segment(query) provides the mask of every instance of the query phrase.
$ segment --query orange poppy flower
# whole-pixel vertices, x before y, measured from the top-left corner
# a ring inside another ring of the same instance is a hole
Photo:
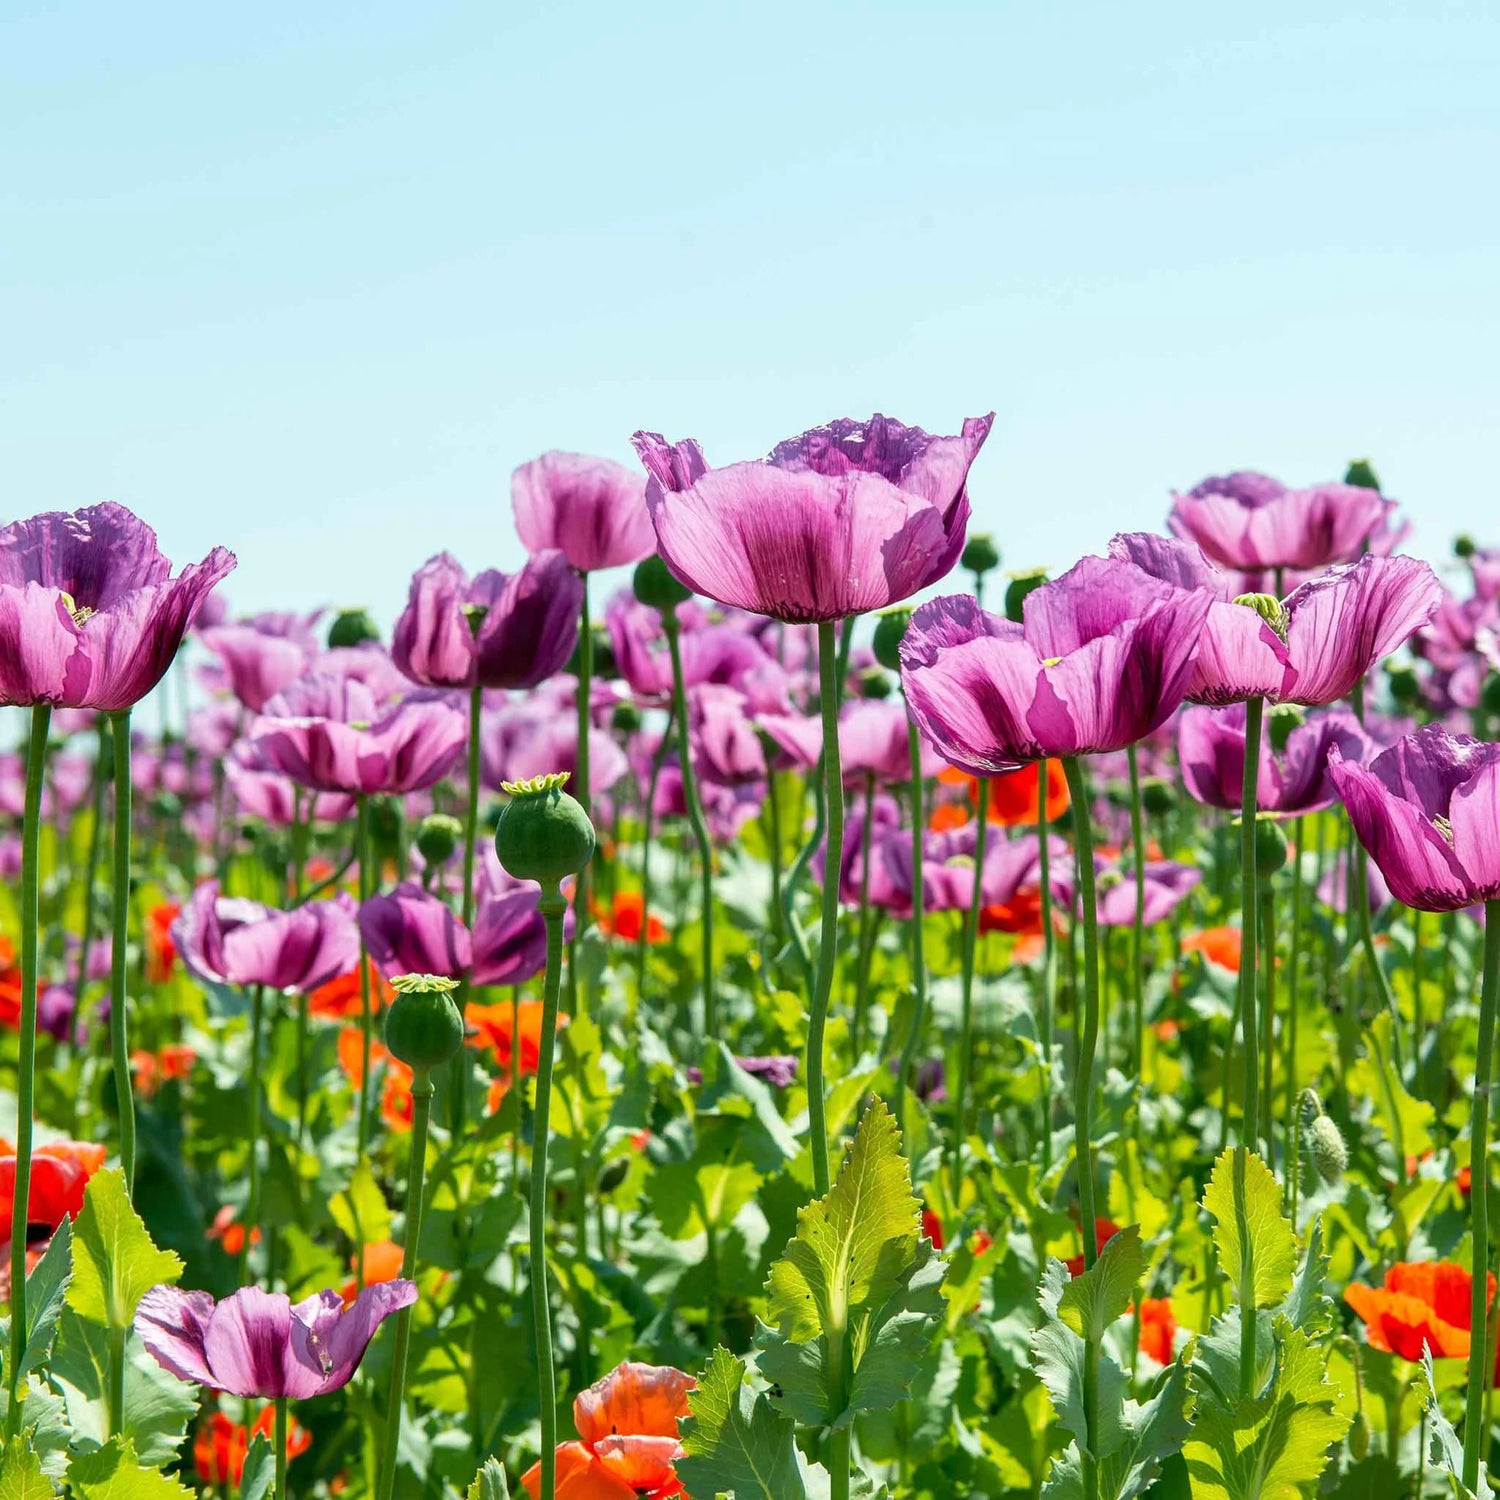
[[[929,819],[929,827],[932,831],[941,833],[952,831],[965,826],[970,820],[970,812],[962,803],[952,802],[940,802],[934,807]]]
[[[1465,1199],[1470,1197],[1472,1189],[1472,1171],[1470,1166],[1466,1165],[1458,1170],[1456,1177],[1456,1185],[1459,1192]]]
[[[1209,962],[1226,971],[1238,973],[1240,968],[1242,945],[1242,934],[1239,928],[1231,926],[1220,926],[1185,935],[1182,940],[1183,952],[1198,952]]]
[[[1120,1227],[1107,1218],[1099,1217],[1095,1220],[1096,1254],[1103,1249],[1104,1245],[1118,1233]],[[1067,1260],[1066,1265],[1071,1276],[1075,1278],[1083,1274],[1085,1267],[1085,1256],[1081,1253]]]
[[[233,1205],[225,1204],[219,1209],[204,1236],[210,1242],[218,1241],[225,1253],[232,1257],[238,1257],[245,1247],[245,1227],[237,1221],[237,1210]],[[262,1236],[259,1227],[254,1227],[250,1235],[250,1244],[259,1244]]]
[[[1164,1043],[1169,1043],[1177,1038],[1181,1030],[1180,1023],[1170,1017],[1153,1023],[1151,1028],[1158,1040]]]
[[[147,982],[154,985],[166,983],[173,974],[177,953],[170,929],[182,910],[179,902],[164,901],[157,904],[146,913],[144,924],[144,940]]]
[[[493,1051],[497,1062],[507,1080],[510,1072],[516,1025],[515,1007],[510,1000],[488,1004],[468,1004],[465,1012],[468,1025],[475,1032],[470,1038],[471,1045]],[[533,1075],[539,1066],[543,1001],[521,1001],[519,1008],[519,1070],[522,1075]],[[566,1015],[558,1014],[559,1031],[569,1022]]]
[[[274,1407],[264,1407],[249,1427],[235,1423],[224,1413],[216,1411],[195,1436],[193,1449],[195,1470],[200,1481],[206,1484],[239,1487],[251,1439],[258,1435],[273,1441]],[[289,1420],[287,1436],[287,1456],[289,1461],[306,1451],[311,1445],[311,1435],[292,1416]]]
[[[358,966],[308,993],[310,1014],[328,1019],[357,1019],[363,1014],[359,970]],[[376,1011],[389,1004],[394,996],[394,990],[380,973],[373,960],[367,957],[366,962],[371,979],[370,990],[372,1008]]]
[[[381,1097],[381,1114],[387,1125],[395,1131],[410,1128],[414,1116],[410,1091],[413,1075],[410,1067],[392,1056],[382,1044],[372,1039],[370,1052],[371,1068],[385,1067]],[[363,1037],[359,1027],[345,1027],[340,1032],[337,1045],[339,1062],[351,1084],[357,1090],[361,1085],[363,1074]]]
[[[678,1419],[688,1416],[687,1395],[697,1385],[693,1377],[672,1368],[626,1362],[576,1397],[573,1414],[580,1441],[561,1443],[556,1450],[557,1500],[661,1500],[685,1494],[674,1470],[675,1460],[683,1454],[678,1439]],[[537,1462],[520,1481],[533,1500],[539,1498],[541,1465]]]
[[[365,1245],[362,1252],[363,1270],[363,1281],[366,1286],[393,1280],[401,1276],[404,1260],[404,1248],[390,1239]],[[353,1303],[359,1290],[358,1278],[351,1278],[341,1291],[346,1304]]]
[[[1369,1346],[1414,1362],[1420,1360],[1425,1347],[1436,1357],[1468,1358],[1471,1340],[1470,1300],[1472,1288],[1470,1273],[1450,1262],[1397,1263],[1387,1271],[1381,1289],[1352,1283],[1344,1292],[1345,1300],[1365,1324]],[[1494,1299],[1495,1277],[1487,1273],[1488,1303]]]
[[[616,937],[625,942],[634,943],[640,941],[644,908],[643,894],[637,890],[616,893],[610,911],[591,901],[591,908],[598,928],[604,935]],[[669,937],[668,929],[659,917],[653,913],[646,921],[646,943],[654,945],[667,941]]]
[[[170,1044],[155,1054],[141,1049],[131,1054],[131,1064],[137,1090],[143,1098],[150,1099],[164,1081],[188,1077],[196,1060],[194,1049],[182,1044]]]
[[[71,1141],[42,1143],[33,1150],[26,1217],[31,1228],[41,1227],[49,1237],[63,1219],[75,1217],[81,1210],[88,1180],[103,1165],[107,1155],[104,1145]],[[0,1245],[9,1244],[16,1183],[16,1159],[14,1146],[0,1138]]]
[[[1174,1338],[1177,1326],[1170,1299],[1142,1299],[1139,1350],[1163,1366],[1172,1363]]]

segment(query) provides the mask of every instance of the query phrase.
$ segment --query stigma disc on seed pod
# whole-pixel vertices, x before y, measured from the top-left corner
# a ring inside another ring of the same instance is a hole
[[[581,805],[563,790],[570,776],[564,772],[540,776],[525,781],[501,783],[508,798],[495,829],[495,848],[502,867],[516,879],[537,880],[545,888],[582,871],[593,857],[596,841],[593,825]]]

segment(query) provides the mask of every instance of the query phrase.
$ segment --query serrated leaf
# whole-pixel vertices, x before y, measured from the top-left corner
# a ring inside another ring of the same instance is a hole
[[[23,1375],[39,1368],[49,1359],[72,1270],[72,1244],[71,1221],[64,1218],[54,1233],[46,1250],[27,1278],[27,1301],[33,1312],[20,1368]]]
[[[1373,1107],[1375,1121],[1395,1155],[1397,1181],[1404,1180],[1407,1157],[1420,1157],[1432,1147],[1431,1129],[1435,1116],[1433,1104],[1413,1098],[1403,1084],[1393,1062],[1392,1019],[1388,1012],[1381,1012],[1364,1030],[1367,1051],[1346,1073],[1345,1085],[1351,1097],[1368,1099]]]
[[[143,1294],[158,1284],[177,1282],[184,1264],[174,1253],[157,1249],[129,1199],[121,1169],[96,1171],[86,1187],[83,1207],[77,1218],[73,1244],[73,1274],[66,1293],[66,1304],[82,1317],[115,1329],[129,1327]]]
[[[1246,1292],[1253,1307],[1269,1307],[1280,1301],[1291,1290],[1296,1263],[1296,1242],[1291,1224],[1281,1213],[1282,1192],[1270,1170],[1257,1154],[1230,1147],[1217,1158],[1202,1205],[1216,1219],[1213,1240],[1224,1272],[1238,1299]],[[1248,1268],[1248,1284],[1242,1287],[1242,1275]],[[1239,1162],[1243,1158],[1243,1176]]]
[[[180,1483],[156,1469],[140,1466],[130,1441],[113,1438],[107,1445],[86,1454],[75,1455],[68,1467],[68,1486],[77,1500],[191,1500],[191,1493]]]
[[[827,1196],[800,1210],[796,1234],[769,1273],[767,1317],[783,1337],[799,1343],[817,1339],[826,1328],[849,1326],[858,1309],[886,1301],[914,1260],[919,1234],[920,1207],[913,1194],[896,1122],[883,1101],[874,1096],[862,1116],[851,1150]]]
[[[1145,1271],[1146,1257],[1138,1225],[1131,1225],[1119,1230],[1102,1248],[1093,1266],[1069,1281],[1063,1289],[1056,1313],[1073,1332],[1086,1340],[1099,1342],[1110,1325],[1124,1314]]]
[[[1322,1249],[1321,1219],[1314,1221],[1308,1237],[1308,1243],[1292,1287],[1279,1311],[1292,1325],[1312,1335],[1321,1335],[1332,1325],[1334,1306],[1324,1291],[1330,1261]]]
[[[688,1492],[708,1496],[729,1492],[739,1500],[806,1500],[807,1492],[799,1465],[793,1425],[774,1411],[766,1395],[756,1396],[745,1384],[745,1364],[722,1347],[717,1348],[688,1400],[692,1416],[683,1429],[682,1442],[685,1456],[676,1461],[675,1470]]]
[[[483,1464],[468,1488],[466,1500],[509,1500],[509,1492],[504,1469],[496,1458],[490,1457]]]
[[[346,1238],[355,1243],[374,1244],[389,1240],[392,1236],[393,1222],[391,1210],[375,1179],[368,1160],[361,1158],[355,1166],[346,1189],[334,1195],[329,1201],[329,1209],[335,1223]]]
[[[0,1500],[55,1500],[52,1482],[44,1475],[40,1460],[23,1437],[17,1435],[8,1442],[0,1453]]]
[[[1434,1367],[1430,1350],[1424,1346],[1422,1357],[1424,1377],[1424,1405],[1430,1428],[1428,1459],[1448,1478],[1451,1495],[1457,1500],[1494,1500],[1494,1491],[1490,1483],[1487,1466],[1481,1457],[1476,1491],[1462,1484],[1463,1444],[1452,1424],[1443,1413],[1436,1389]]]
[[[274,1491],[275,1471],[275,1453],[263,1433],[257,1433],[250,1442],[243,1467],[237,1500],[268,1500]]]

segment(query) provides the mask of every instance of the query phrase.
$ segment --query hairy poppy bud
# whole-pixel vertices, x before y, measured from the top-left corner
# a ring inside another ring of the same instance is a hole
[[[462,1046],[464,1038],[464,1021],[450,992],[459,984],[455,979],[427,974],[409,974],[394,977],[391,982],[397,993],[387,1011],[385,1023],[386,1046],[392,1055],[412,1068],[415,1075],[413,1093],[431,1069],[452,1060]]]
[[[1341,1179],[1348,1163],[1347,1147],[1337,1125],[1329,1116],[1321,1114],[1310,1125],[1307,1138],[1309,1154],[1318,1173],[1325,1183],[1333,1186]]]
[[[900,671],[899,649],[913,612],[903,605],[881,612],[877,618],[872,645],[875,658],[880,665],[891,671]]]
[[[329,627],[327,642],[330,649],[352,647],[380,639],[379,632],[368,612],[363,609],[343,610],[336,616]]]
[[[693,594],[674,575],[660,556],[653,554],[639,563],[634,570],[633,587],[636,597],[641,603],[665,613],[691,598]]]
[[[1013,622],[1020,624],[1023,620],[1024,603],[1027,596],[1048,581],[1045,570],[1038,569],[1012,575],[1006,590],[1004,604],[1006,617]]]
[[[991,536],[985,533],[976,533],[969,536],[960,559],[961,565],[964,569],[976,575],[981,576],[997,567],[1001,560],[1001,555]]]
[[[1345,484],[1371,490],[1379,493],[1381,488],[1377,475],[1368,459],[1353,460],[1348,466],[1344,478]]]
[[[1368,1454],[1371,1438],[1371,1425],[1368,1417],[1361,1408],[1355,1415],[1349,1431],[1348,1443],[1351,1457],[1357,1462],[1362,1461]]]
[[[1267,718],[1268,737],[1273,751],[1278,754],[1284,751],[1293,731],[1306,722],[1305,712],[1300,706],[1291,704],[1276,704],[1270,708]]]
[[[418,826],[415,839],[416,845],[426,864],[433,866],[440,865],[452,857],[463,835],[463,825],[453,816],[434,812],[422,819]]]
[[[501,783],[508,797],[495,831],[496,852],[503,869],[517,879],[538,881],[545,890],[586,868],[594,852],[596,840],[594,827],[581,805],[563,790],[568,773],[556,773],[517,783]]]

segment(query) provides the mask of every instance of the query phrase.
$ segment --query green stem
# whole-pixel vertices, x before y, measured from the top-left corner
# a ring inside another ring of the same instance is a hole
[[[538,907],[546,922],[547,952],[535,1093],[534,1137],[529,1223],[532,1303],[540,1401],[541,1445],[540,1500],[555,1500],[555,1457],[557,1442],[557,1402],[548,1293],[546,1234],[548,1156],[550,1140],[550,1113],[563,941],[563,919],[568,905],[556,883],[544,888]]]
[[[662,611],[662,621],[669,648],[673,678],[673,701],[677,727],[678,751],[684,794],[689,820],[698,849],[701,872],[701,950],[703,1013],[703,1039],[706,1046],[716,1045],[718,1035],[713,950],[713,853],[691,757],[685,685],[680,646],[680,627],[673,610]]]
[[[587,815],[592,816],[590,751],[591,695],[593,668],[593,642],[590,609],[588,573],[583,572],[582,577],[582,595],[578,649],[577,718],[577,747],[573,794]],[[590,922],[589,871],[587,866],[577,874],[574,897],[575,927],[569,951],[569,984],[574,1006],[580,1015],[587,1015],[589,997],[580,981],[579,955],[581,942]]]
[[[472,929],[475,907],[475,883],[474,878],[480,795],[481,723],[483,688],[477,684],[470,692],[467,773],[467,797],[463,870],[462,919],[466,928]]]
[[[261,1063],[264,1004],[264,986],[258,984],[252,987],[249,1035],[250,1051],[248,1080],[249,1096],[248,1139],[248,1182],[243,1243],[240,1256],[240,1279],[245,1283],[251,1246],[260,1227],[261,1182],[259,1154],[261,1126]]]
[[[951,1163],[954,1202],[958,1201],[960,1191],[963,1145],[967,1137],[968,1100],[973,1056],[973,992],[978,928],[983,905],[983,885],[990,793],[989,778],[980,777],[978,783],[974,877],[971,903],[964,926],[961,965],[961,1021],[955,1105],[956,1126]]]
[[[127,1329],[123,1326],[111,1326],[107,1331],[108,1367],[107,1376],[108,1382],[107,1403],[109,1436],[123,1438],[125,1434],[124,1415],[124,1393],[126,1362],[126,1341]]]
[[[1143,824],[1137,750],[1133,744],[1127,751],[1129,774],[1132,846],[1136,897],[1132,925],[1131,987],[1134,1073],[1139,1077],[1144,1054],[1144,922],[1146,887],[1145,866],[1146,854]]]
[[[26,771],[20,904],[22,986],[17,1094],[17,1131],[11,1239],[13,1258],[9,1355],[6,1365],[8,1379],[7,1438],[13,1437],[21,1430],[20,1371],[28,1339],[25,1251],[31,1175],[38,973],[40,811],[51,705],[39,704],[32,708]]]
[[[1075,1154],[1077,1166],[1085,1269],[1093,1267],[1098,1255],[1091,1130],[1093,1065],[1098,1041],[1100,996],[1099,947],[1090,795],[1087,774],[1080,758],[1068,757],[1063,762],[1070,793],[1075,836],[1078,897],[1082,916],[1084,939],[1084,989],[1082,1010],[1074,1013],[1078,1039],[1075,1072]]]
[[[824,1089],[824,1038],[837,958],[839,906],[839,870],[843,842],[844,814],[839,729],[839,686],[836,623],[820,621],[818,628],[821,709],[823,734],[824,803],[826,811],[825,864],[822,895],[821,935],[806,1045],[806,1068],[815,1193],[820,1199],[830,1191],[830,1165]]]
[[[435,1090],[428,1069],[416,1073],[412,1082],[413,1120],[409,1147],[405,1226],[401,1278],[415,1280],[422,1222],[426,1149],[432,1098]],[[398,1312],[380,1477],[379,1500],[389,1500],[394,1492],[404,1400],[413,1308],[409,1305]]]
[[[98,723],[98,747],[95,760],[92,802],[92,814],[84,890],[84,905],[80,945],[73,992],[81,1004],[88,975],[88,963],[93,947],[95,907],[94,897],[101,854],[106,785],[109,778],[106,773],[111,757],[108,721],[101,717]]]
[[[654,827],[654,813],[660,774],[672,736],[672,729],[676,715],[675,704],[669,709],[667,722],[663,729],[661,740],[652,759],[652,766],[643,814],[643,831],[641,847],[641,885],[642,907],[640,925],[636,942],[637,999],[644,992],[651,893],[651,849]]]
[[[279,1397],[274,1402],[275,1480],[274,1500],[288,1500],[287,1488],[288,1440],[288,1397]]]
[[[1268,879],[1260,892],[1260,926],[1257,943],[1264,951],[1261,1043],[1262,1069],[1261,1110],[1259,1131],[1269,1150],[1272,1139],[1274,1098],[1273,1087],[1274,1029],[1276,1001],[1275,969],[1276,963],[1276,933],[1273,889]]]
[[[373,1021],[373,1009],[367,952],[362,928],[360,928],[359,981],[361,1008],[361,1049],[362,1063],[357,1105],[357,1130],[358,1152],[362,1158],[369,1142]],[[372,893],[368,803],[364,794],[356,797],[356,843],[359,893],[361,905]],[[357,1246],[358,1264],[362,1264],[363,1244]]]
[[[130,709],[110,715],[114,742],[115,817],[112,910],[111,997],[110,1024],[112,1066],[119,1116],[121,1163],[128,1193],[133,1193],[135,1175],[136,1135],[132,1077],[129,1060],[126,974],[130,901],[131,828]]]
[[[1484,1329],[1488,1299],[1489,1236],[1487,1215],[1489,1182],[1489,1118],[1497,997],[1500,992],[1500,900],[1488,900],[1485,906],[1485,930],[1483,974],[1472,1102],[1470,1211],[1472,1235],[1471,1274],[1471,1330]],[[1469,1359],[1462,1469],[1462,1483],[1471,1491],[1477,1488],[1479,1463],[1487,1435],[1481,1414],[1487,1363],[1482,1353]],[[1484,1344],[1476,1339],[1476,1347],[1482,1351]]]
[[[1252,698],[1246,704],[1245,756],[1242,783],[1241,841],[1240,856],[1242,931],[1239,982],[1240,1018],[1243,1046],[1244,1086],[1242,1142],[1246,1150],[1256,1150],[1256,1134],[1260,1116],[1258,1043],[1259,1035],[1256,974],[1257,960],[1257,896],[1256,819],[1258,804],[1258,771],[1264,699]]]
[[[924,834],[925,821],[920,739],[915,723],[908,720],[908,748],[911,777],[912,871],[911,960],[913,1002],[911,1023],[900,1057],[894,1097],[894,1113],[898,1124],[905,1128],[906,1093],[920,1047],[926,1015],[925,905]]]
[[[1302,860],[1304,820],[1300,816],[1293,822],[1293,839],[1294,851],[1290,868],[1292,879],[1292,910],[1287,992],[1287,1011],[1284,1056],[1287,1155],[1285,1167],[1285,1187],[1292,1206],[1292,1221],[1295,1229],[1298,1178],[1297,1147],[1298,1114],[1297,1059],[1301,966],[1303,887]]]
[[[1042,1167],[1044,1179],[1050,1172],[1052,1163],[1052,1081],[1053,1023],[1056,995],[1056,936],[1054,930],[1050,870],[1049,829],[1046,815],[1049,761],[1043,760],[1038,763],[1038,794],[1036,824],[1039,864],[1040,908],[1044,948],[1039,1029],[1042,1074],[1040,1092]]]
[[[1086,1439],[1081,1445],[1084,1500],[1097,1500],[1099,1493],[1098,1465],[1094,1450],[1101,1437],[1099,1429],[1099,1381],[1101,1350],[1098,1340],[1090,1339],[1086,1342],[1084,1370],[1083,1392]],[[1085,1249],[1093,1242],[1094,1236],[1091,1232],[1085,1239]]]

